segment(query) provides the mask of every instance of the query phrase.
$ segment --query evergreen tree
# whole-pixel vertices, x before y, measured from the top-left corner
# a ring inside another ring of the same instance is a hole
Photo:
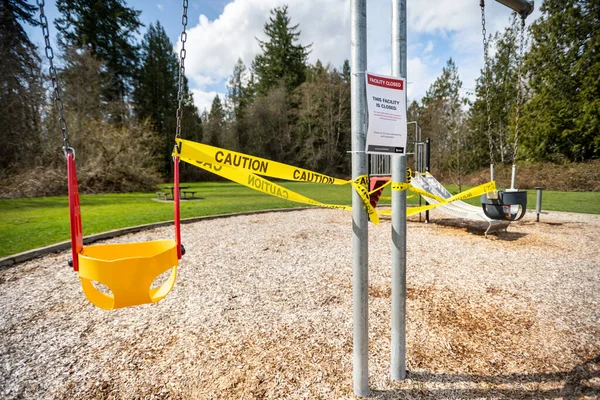
[[[270,89],[266,95],[258,95],[249,108],[247,117],[249,132],[249,153],[254,155],[289,164],[296,165],[297,155],[297,150],[294,146],[297,142],[294,137],[295,131],[290,116],[295,111],[290,106],[289,94],[286,88],[281,84]]]
[[[324,67],[319,60],[315,66],[308,68],[307,81],[301,85],[297,92],[299,96],[299,117],[296,127],[298,144],[293,148],[298,148],[298,162],[304,167],[329,174],[349,174],[350,167],[347,152],[350,148],[350,82],[345,81],[343,75],[330,66]]]
[[[23,0],[2,0],[0,4],[0,107],[1,111],[0,116],[0,170],[26,162],[30,165],[32,156],[31,150],[39,144],[40,113],[42,102],[42,96],[41,85],[39,81],[40,71],[40,60],[33,45],[29,39],[23,28],[22,23],[33,25],[38,24],[34,17],[36,9]]]
[[[490,161],[486,96],[486,90],[489,90],[489,96],[492,143],[495,162],[513,162],[513,145],[515,112],[517,100],[517,72],[519,60],[518,55],[520,20],[515,13],[511,19],[511,25],[501,34],[496,34],[493,39],[493,43],[496,51],[493,57],[489,61],[489,72],[490,76],[486,78],[485,65],[476,83],[476,98],[470,110],[469,121],[470,132],[469,137],[475,164],[480,166],[488,165]],[[492,45],[492,39],[490,36],[490,45]]]
[[[288,90],[292,90],[305,81],[306,63],[310,47],[297,44],[301,33],[298,29],[298,25],[290,26],[291,20],[288,14],[288,6],[273,8],[269,21],[264,24],[264,31],[268,38],[267,42],[258,40],[263,53],[255,57],[252,66],[257,78],[257,92],[263,96],[271,88],[282,82]]]
[[[89,51],[78,51],[74,49],[67,49],[63,55],[64,68],[60,74],[60,78],[62,91],[61,96],[66,106],[64,111],[68,121],[70,143],[77,151],[79,162],[85,164],[90,153],[88,149],[90,138],[88,127],[92,121],[96,122],[104,120],[104,116],[111,107],[100,99],[100,93],[105,84],[105,76],[102,72],[105,66],[101,61],[91,55]]]
[[[252,99],[249,95],[246,80],[246,68],[240,57],[237,62],[228,83],[228,102],[231,108],[232,130],[234,146],[236,150],[243,152],[247,151],[249,138],[245,119],[247,107]]]
[[[183,86],[183,115],[181,125],[181,138],[200,143],[203,139],[203,124],[197,108],[194,103],[193,95],[189,89],[188,80],[184,75]],[[192,165],[185,163],[180,163],[181,174],[180,179],[190,181],[197,181],[206,178],[208,174],[202,170]],[[175,133],[175,129],[166,135],[170,141],[168,157],[171,157],[173,146],[173,140]]]
[[[434,82],[428,90],[422,100],[423,105],[420,115],[420,121],[423,129],[432,139],[432,152],[438,153],[433,158],[440,170],[451,173],[457,184],[461,185],[461,176],[466,172],[468,163],[464,149],[466,143],[465,139],[464,112],[462,108],[467,102],[460,95],[462,83],[459,78],[458,69],[451,57],[443,69],[441,74]]]
[[[131,93],[137,64],[139,47],[134,43],[134,35],[142,25],[139,19],[140,11],[127,7],[124,0],[57,0],[57,9],[63,15],[55,23],[58,32],[59,44],[65,49],[73,47],[90,51],[92,55],[106,63],[107,73],[111,78],[110,83],[103,91],[103,95],[106,101],[123,100]]]
[[[349,60],[345,59],[343,65],[341,75],[345,83],[350,83],[351,77],[351,71],[350,67]]]
[[[225,119],[226,117],[225,110],[219,96],[216,95],[212,103],[210,112],[208,115],[208,120],[206,124],[206,131],[208,143],[213,146],[221,147],[225,130]]]
[[[138,74],[134,92],[135,110],[138,117],[144,119],[149,117],[156,131],[163,140],[164,145],[160,152],[164,161],[161,170],[166,173],[170,171],[171,155],[176,127],[176,112],[178,105],[178,76],[179,72],[177,56],[173,50],[173,46],[159,21],[155,25],[151,23],[142,41],[141,52],[142,65]]]
[[[419,120],[421,112],[421,108],[418,102],[413,100],[407,108],[407,121],[416,121],[420,126],[421,124]]]
[[[195,105],[193,95],[190,90],[187,77],[184,76],[183,85],[183,114],[181,126],[181,136],[185,139],[197,142],[201,142],[203,139],[203,129],[202,120],[199,114],[199,110]]]
[[[526,67],[532,92],[531,100],[525,105],[522,121],[523,143],[529,158],[540,159],[581,161],[600,157],[600,0],[545,0],[541,7],[542,17],[531,26],[532,46],[526,58]]]

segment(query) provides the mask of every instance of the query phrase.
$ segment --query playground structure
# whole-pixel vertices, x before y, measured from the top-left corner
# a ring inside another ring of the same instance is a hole
[[[495,220],[488,217],[484,212],[481,207],[474,206],[460,200],[457,200],[450,203],[436,208],[441,212],[446,214],[454,218],[467,220],[480,221],[487,223],[487,228],[485,231],[485,236],[489,233],[495,232],[503,229],[506,230],[511,221],[501,220]],[[433,175],[417,173],[412,179],[412,185],[439,197],[449,199],[452,195]],[[429,204],[435,204],[439,201],[431,197],[423,196]]]
[[[155,302],[163,298],[173,287],[177,270],[177,261],[183,255],[179,225],[179,196],[178,167],[179,159],[200,166],[205,149],[198,150],[200,157],[183,156],[192,145],[180,140],[181,100],[182,77],[184,73],[187,0],[183,0],[183,31],[181,37],[183,45],[180,55],[180,84],[177,132],[174,152],[175,218],[176,239],[172,241],[150,242],[140,245],[117,245],[83,248],[81,237],[81,223],[74,160],[75,151],[69,146],[66,125],[59,108],[59,124],[63,133],[64,150],[69,166],[69,191],[73,248],[73,268],[78,272],[88,299],[101,308],[110,309]],[[365,39],[366,33],[366,1],[355,0],[352,4],[352,71],[359,71],[352,74],[352,180],[338,184],[350,184],[355,188],[352,195],[353,231],[354,367],[354,391],[357,396],[369,396],[368,379],[368,250],[367,217],[377,224],[377,214],[368,198],[365,148],[364,77],[366,69]],[[406,375],[406,192],[408,187],[406,171],[406,155],[391,156],[390,162],[374,160],[375,164],[387,169],[394,184],[392,191],[392,281],[391,290],[392,316],[391,374],[393,380],[403,380]],[[406,1],[394,1],[392,14],[393,54],[392,75],[406,78]],[[418,175],[419,189],[425,190],[433,196],[426,198],[433,207],[437,202],[458,215],[458,209],[466,209],[464,204],[444,204],[449,194],[441,190],[439,182]],[[252,175],[243,175],[246,184],[290,200],[293,193]],[[419,126],[415,128],[415,170],[420,171],[424,168],[425,144],[421,141]],[[503,210],[506,205],[512,206],[511,198],[520,196],[510,190],[488,199],[494,200],[492,209]],[[490,217],[485,202],[483,211],[492,219],[520,219],[524,215],[526,202],[517,199],[522,207],[519,216],[511,213]],[[172,268],[171,276],[164,285],[156,289],[150,289],[150,285],[157,276]],[[52,54],[48,38],[48,26],[43,13],[43,0],[39,3],[46,42],[46,54]],[[125,279],[116,271],[107,267],[119,263],[119,270],[131,268],[130,279]],[[111,288],[111,296],[100,292],[91,283],[91,279]],[[305,198],[302,202],[336,209],[350,209],[344,206],[321,204]],[[57,77],[55,73],[52,80],[57,106],[60,102]],[[215,173],[226,174],[229,168],[222,162],[218,170],[211,166]],[[250,165],[257,168],[261,169],[261,161],[255,159]],[[143,262],[153,266],[156,260],[156,268],[143,268]],[[143,274],[147,279],[134,279]],[[281,177],[268,174],[265,167],[265,176]],[[462,214],[470,217],[471,211]]]
[[[359,208],[360,198],[353,192],[353,322],[354,326],[353,359],[354,394],[360,397],[367,397],[370,393],[368,379],[368,239],[367,214]],[[402,381],[406,376],[406,242],[406,190],[392,190],[391,311],[391,351],[390,374],[393,381]],[[366,49],[366,0],[352,0],[351,5],[351,68],[353,72],[351,82],[352,126],[352,177],[355,178],[369,172],[365,151],[365,75],[367,70]],[[513,148],[513,177],[510,191],[481,195],[483,212],[491,219],[515,220],[523,217],[527,202],[526,192],[517,191],[514,186],[516,169],[519,111],[521,88],[521,70],[519,66],[515,140]],[[392,76],[407,79],[407,17],[406,0],[393,0],[391,16],[392,30]],[[526,0],[502,0],[501,3],[519,13],[522,17],[520,54],[522,54],[525,18],[533,11],[533,2]],[[406,181],[406,155],[391,155],[391,180],[400,188]],[[485,25],[485,0],[481,1],[486,83],[490,78]],[[490,146],[490,169],[492,180],[494,163],[489,100],[486,95],[488,118],[488,135]],[[420,148],[415,138],[415,148]]]
[[[414,140],[410,141],[413,150],[406,155],[412,156],[414,168],[411,172],[410,184],[414,187],[423,191],[444,199],[449,199],[453,196],[430,172],[430,162],[429,158],[430,150],[430,140],[423,141],[421,130],[417,123],[413,121],[408,124],[415,124]],[[506,229],[512,221],[503,219],[493,219],[487,216],[483,208],[471,205],[461,200],[457,200],[435,208],[440,212],[456,219],[482,222],[487,224],[484,235]],[[378,154],[370,155],[370,192],[382,186],[390,179],[391,156]],[[420,197],[424,199],[427,204],[437,204],[438,200],[433,197],[421,194]],[[381,191],[372,193],[372,205],[376,206],[378,200],[381,195]],[[425,221],[429,223],[429,213],[427,209]],[[520,212],[525,212],[521,207]]]

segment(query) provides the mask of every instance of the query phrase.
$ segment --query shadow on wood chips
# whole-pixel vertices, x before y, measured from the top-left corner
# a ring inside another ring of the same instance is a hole
[[[600,398],[600,349],[594,346],[581,346],[573,342],[568,333],[540,321],[529,299],[501,288],[489,287],[483,293],[467,293],[436,285],[432,286],[415,286],[407,288],[407,315],[409,328],[407,342],[407,380],[399,383],[372,383],[372,397],[380,399],[493,399]],[[389,302],[391,287],[371,285],[368,296],[376,301]],[[390,326],[374,323],[372,329],[377,337],[386,336]],[[388,390],[376,390],[386,386],[401,386]],[[568,353],[569,361],[560,358]],[[562,356],[556,352],[562,346]],[[560,365],[566,370],[558,371]]]
[[[426,384],[435,382],[448,384],[455,383],[464,383],[487,384],[495,386],[513,386],[517,384],[538,385],[544,383],[558,384],[559,387],[548,389],[528,390],[502,389],[498,388],[486,389],[433,389],[427,390],[411,389],[395,389],[387,391],[373,391],[372,397],[384,399],[427,398],[489,399],[503,398],[512,399],[537,399],[560,398],[565,400],[587,398],[600,398],[600,354],[568,371],[552,373],[510,374],[505,375],[449,374],[434,374],[423,372],[408,372],[407,379]]]
[[[480,236],[484,236],[486,231],[488,228],[488,223],[481,221],[475,221],[459,219],[439,218],[430,218],[430,223],[446,227],[456,228],[464,230],[465,233],[472,234]],[[508,227],[507,231],[502,230],[488,233],[488,237],[494,237],[499,240],[506,241],[515,241],[528,236],[527,233],[511,230],[511,223]],[[411,219],[411,221],[417,222],[419,219]]]

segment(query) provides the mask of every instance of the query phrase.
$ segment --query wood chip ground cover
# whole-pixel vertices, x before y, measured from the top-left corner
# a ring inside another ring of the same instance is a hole
[[[350,214],[332,210],[310,210],[219,219],[183,226],[183,240],[187,250],[174,291],[161,303],[107,312],[94,307],[85,300],[77,278],[66,265],[67,253],[47,256],[0,271],[0,398],[193,399],[352,399],[352,266]],[[412,399],[431,398],[478,399],[599,398],[600,390],[600,216],[552,213],[536,224],[531,214],[496,237],[484,238],[480,232],[470,234],[468,225],[438,219],[441,224],[408,223],[407,359],[409,372],[407,381],[397,384],[389,379],[390,347],[390,221],[370,227],[370,306],[369,377],[374,399]],[[116,243],[171,237],[172,227],[117,238]]]

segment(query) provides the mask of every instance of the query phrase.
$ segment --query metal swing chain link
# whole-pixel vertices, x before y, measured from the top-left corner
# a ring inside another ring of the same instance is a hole
[[[513,147],[513,164],[515,164],[517,159],[518,153],[519,120],[520,118],[520,107],[523,95],[522,80],[522,66],[523,62],[524,42],[525,17],[521,17],[520,36],[517,77],[517,97],[516,101],[515,122],[515,131]]]
[[[64,106],[60,96],[60,87],[56,69],[53,62],[54,56],[53,50],[51,46],[49,30],[47,17],[44,12],[45,0],[37,0],[37,4],[40,12],[40,23],[42,28],[45,44],[45,54],[49,62],[49,72],[51,79],[55,106],[58,113],[58,125],[63,138],[63,152],[71,151],[74,152],[73,148],[69,145],[67,125],[63,113]]]
[[[485,0],[480,1],[482,25],[482,33],[484,49],[485,87],[485,96],[487,116],[487,132],[489,144],[490,163],[494,166],[495,162],[493,148],[492,128],[491,113],[491,107],[489,98],[490,96],[490,79],[489,56],[488,52],[489,44],[487,37],[485,13]]]
[[[186,53],[185,44],[187,40],[187,35],[186,28],[188,20],[187,16],[188,4],[188,0],[183,0],[182,3],[183,7],[182,22],[183,27],[180,39],[182,44],[182,47],[179,54],[180,58],[179,78],[178,83],[178,102],[177,117],[176,138],[181,138],[181,125],[183,114],[184,81],[185,71],[185,63]]]

